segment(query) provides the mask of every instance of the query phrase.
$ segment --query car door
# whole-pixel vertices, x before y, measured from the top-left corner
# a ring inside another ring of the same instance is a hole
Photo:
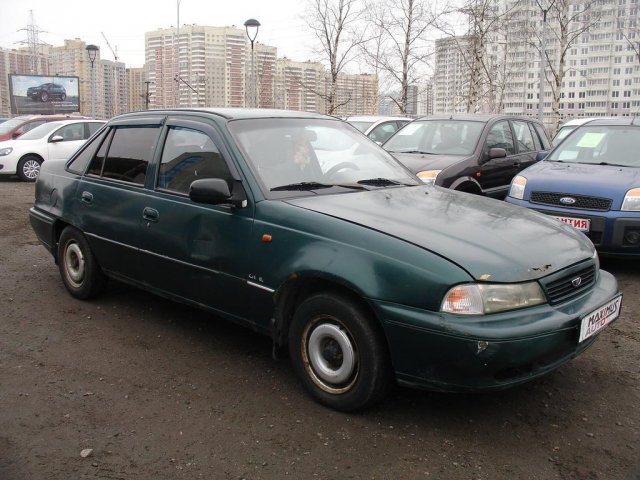
[[[76,192],[76,203],[75,214],[77,226],[85,233],[102,268],[115,276],[124,277],[134,282],[143,282],[140,266],[140,228],[148,191],[144,188],[149,165],[154,155],[164,117],[159,116],[112,123],[110,130],[96,139],[103,139],[85,174],[79,182]],[[69,168],[74,168],[75,162]]]
[[[62,126],[49,135],[47,143],[47,160],[65,160],[71,157],[85,142],[87,138],[85,132],[86,126],[86,122],[78,122]]]
[[[222,178],[233,188],[242,188],[235,168],[217,130],[211,124],[193,119],[175,117],[168,119],[163,137],[162,146],[152,185],[154,192],[145,199],[141,221],[143,264],[146,282],[158,289],[238,318],[248,319],[267,328],[272,305],[271,292],[248,285],[249,256],[254,207],[250,201],[245,208],[236,208],[229,205],[211,205],[193,202],[188,196],[191,183],[197,179]],[[256,318],[255,311],[262,311],[262,318]]]
[[[496,198],[504,198],[511,180],[514,176],[515,168],[514,164],[520,162],[515,148],[513,134],[508,120],[499,120],[490,126],[484,144],[480,169],[480,176],[476,177],[484,193],[489,196]],[[500,148],[506,150],[507,157],[490,158],[489,154],[492,148]]]

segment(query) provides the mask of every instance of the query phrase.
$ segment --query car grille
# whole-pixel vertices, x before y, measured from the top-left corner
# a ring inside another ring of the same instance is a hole
[[[534,203],[580,209],[603,211],[609,211],[613,200],[605,198],[578,195],[572,194],[549,192],[540,192],[536,191],[531,193],[531,202]],[[576,202],[570,205],[564,204],[560,200],[565,197],[572,197]]]
[[[593,286],[596,278],[596,269],[594,263],[585,267],[573,268],[561,272],[546,279],[540,281],[551,305],[558,304],[569,300],[579,295]]]

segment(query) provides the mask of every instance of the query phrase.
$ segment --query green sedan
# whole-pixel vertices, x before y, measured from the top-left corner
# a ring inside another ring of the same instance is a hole
[[[89,299],[99,294],[108,279],[114,279],[211,312],[271,336],[276,352],[287,346],[294,369],[309,393],[322,404],[341,411],[358,410],[381,400],[395,383],[444,391],[500,389],[528,381],[550,371],[587,349],[606,326],[619,317],[621,298],[614,276],[600,269],[594,246],[580,232],[547,216],[498,201],[424,184],[389,154],[344,121],[328,116],[288,111],[232,109],[185,109],[141,112],[115,117],[69,160],[43,163],[29,219],[39,239],[54,257],[67,290],[76,298]]]

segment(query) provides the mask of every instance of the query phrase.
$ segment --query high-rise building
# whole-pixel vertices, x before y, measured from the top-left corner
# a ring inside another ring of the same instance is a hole
[[[435,62],[433,86],[434,92],[434,104],[433,113],[439,114],[444,113],[457,113],[466,112],[467,107],[466,102],[469,89],[468,77],[469,68],[465,58],[469,50],[472,40],[471,36],[462,36],[439,39],[435,41]]]
[[[377,113],[378,105],[378,80],[377,76],[368,74],[350,74],[342,73],[338,75],[337,90],[337,110],[332,113],[335,115],[343,116],[356,115],[369,115]],[[328,92],[330,84],[330,76],[326,74],[326,91]]]
[[[146,78],[147,80],[146,69],[143,67],[139,67],[135,68],[126,68],[127,82],[128,104],[129,111],[140,111],[146,109],[146,101],[147,89]]]
[[[106,60],[100,60],[103,78],[104,92],[104,106],[105,118],[109,118],[129,111],[129,101],[127,75],[125,64],[122,62],[117,62]]]
[[[279,108],[300,111],[324,112],[324,104],[323,97],[325,90],[325,68],[319,63],[307,61],[303,62],[294,61],[287,58],[277,59],[276,68],[276,73],[274,107]]]
[[[104,75],[102,71],[102,64],[99,50],[92,68],[86,48],[87,44],[79,39],[65,40],[63,46],[51,48],[49,54],[49,68],[52,75],[73,76],[79,76],[80,113],[88,116],[92,115],[92,82],[95,82],[95,110],[96,118],[106,118],[105,107],[105,92]]]

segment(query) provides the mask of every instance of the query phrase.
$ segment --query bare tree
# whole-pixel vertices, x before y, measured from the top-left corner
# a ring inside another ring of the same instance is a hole
[[[370,8],[368,22],[374,25],[373,29],[375,33],[369,41],[369,45],[373,45],[379,69],[389,76],[393,84],[398,85],[397,90],[399,94],[391,97],[402,114],[407,114],[410,85],[417,83],[419,66],[425,65],[431,54],[426,37],[429,30],[433,25],[435,17],[424,0],[383,0],[376,9]]]
[[[552,27],[546,30],[551,33],[551,45],[543,53],[543,59],[546,64],[545,73],[545,80],[551,85],[552,93],[552,114],[551,131],[552,135],[558,130],[561,118],[560,111],[560,103],[562,95],[562,87],[566,71],[566,56],[573,45],[592,27],[597,24],[600,18],[599,12],[595,8],[596,0],[555,0],[548,10],[548,17]],[[535,0],[542,13],[546,10],[540,0]]]
[[[339,103],[338,96],[338,76],[352,59],[357,50],[357,46],[362,42],[363,34],[362,30],[358,31],[357,24],[363,14],[358,0],[308,0],[309,4],[308,12],[305,21],[315,35],[320,45],[318,53],[322,55],[329,64],[330,85],[326,92],[318,91],[315,92],[325,100],[327,107],[327,113],[334,114],[341,105],[349,102],[350,98]]]

